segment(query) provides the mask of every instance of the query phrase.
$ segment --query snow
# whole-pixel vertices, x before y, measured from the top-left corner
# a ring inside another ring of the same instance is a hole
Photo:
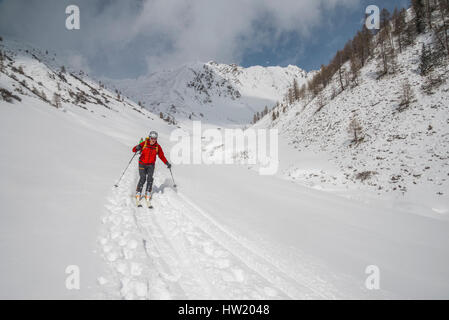
[[[152,210],[135,208],[132,197],[132,191],[137,178],[133,170],[126,175],[124,183],[109,199],[109,212],[104,219],[105,227],[102,238],[104,256],[114,254],[113,268],[105,286],[106,297],[138,299],[138,291],[135,286],[128,286],[119,294],[112,288],[120,287],[122,283],[152,283],[145,298],[154,299],[299,299],[372,298],[439,298],[447,296],[448,258],[447,237],[448,223],[398,210],[393,210],[380,203],[368,206],[362,202],[303,187],[281,178],[260,176],[256,171],[240,166],[200,166],[177,166],[174,173],[180,190],[174,191],[167,170],[157,170]],[[364,285],[366,277],[365,270],[369,265],[379,266],[382,275],[380,291],[368,291]],[[133,263],[138,263],[145,271],[134,275],[129,271]],[[285,159],[292,151],[283,149],[287,153]]]
[[[17,94],[21,101],[0,101],[0,220],[0,294],[0,298],[125,299],[324,299],[447,298],[449,291],[449,225],[446,197],[429,195],[448,188],[445,181],[434,180],[444,172],[447,162],[440,158],[422,175],[426,182],[412,186],[411,177],[403,180],[408,192],[395,194],[387,181],[405,165],[419,173],[432,156],[428,148],[440,156],[447,152],[446,84],[430,97],[419,95],[412,109],[392,116],[398,80],[393,78],[377,81],[371,78],[372,66],[365,68],[361,85],[340,95],[317,115],[313,115],[313,102],[302,112],[302,105],[296,105],[274,123],[267,116],[255,128],[278,128],[280,169],[275,176],[258,175],[258,165],[173,165],[173,173],[179,188],[174,188],[170,173],[160,161],[156,166],[152,209],[136,207],[133,198],[138,177],[137,162],[133,161],[117,189],[113,187],[132,155],[131,147],[151,130],[157,130],[166,155],[170,158],[170,133],[179,126],[170,125],[151,112],[166,111],[175,101],[178,108],[173,113],[186,133],[192,131],[187,115],[204,111],[203,128],[232,128],[248,121],[254,110],[261,110],[266,102],[280,100],[293,77],[304,80],[309,76],[297,67],[247,68],[209,63],[183,67],[141,79],[121,82],[126,94],[141,92],[147,109],[104,88],[83,74],[66,72],[66,83],[58,75],[57,62],[34,50],[41,62],[23,50],[20,44],[5,42],[2,47],[12,59],[0,77],[0,87]],[[356,111],[371,138],[356,149],[349,149],[345,127],[352,109]],[[378,172],[373,181],[390,193],[373,191],[373,185],[348,179],[346,168],[351,165],[358,171],[371,169]],[[81,290],[67,290],[65,268],[70,265],[80,266]],[[49,99],[58,91],[63,100],[61,108],[56,108],[19,84],[22,80],[44,92]],[[194,71],[209,78],[216,88],[201,92],[186,86],[193,79]],[[367,290],[367,267],[373,265],[380,269],[380,290]],[[394,151],[382,155],[389,170],[381,170],[373,156],[378,148]],[[401,78],[419,81],[412,68],[404,68]],[[224,150],[215,145],[203,145],[212,158]],[[13,67],[23,66],[24,75],[12,71]],[[74,94],[82,92],[86,101],[79,102]],[[413,61],[411,50],[401,61]],[[424,131],[430,122],[436,133]],[[404,135],[404,139],[387,140],[394,135]],[[208,94],[212,102],[203,103]]]
[[[288,87],[292,84],[294,78],[301,85],[307,80],[308,74],[296,66],[280,67],[263,67],[257,66],[246,68],[234,65],[219,64],[213,61],[208,63],[194,63],[185,65],[169,70],[165,70],[135,79],[116,80],[108,79],[103,79],[103,81],[117,88],[136,101],[142,101],[147,109],[158,115],[161,111],[166,117],[167,113],[181,123],[186,123],[189,117],[196,120],[223,126],[241,126],[250,122],[256,112],[261,111],[267,106],[271,108],[276,102],[283,99]]]
[[[97,278],[105,267],[97,252],[95,244],[100,224],[100,218],[104,211],[104,199],[131,156],[130,148],[153,126],[163,133],[168,131],[167,125],[158,119],[152,120],[117,101],[108,103],[111,109],[91,103],[85,104],[86,110],[71,103],[63,103],[63,108],[58,109],[28,93],[19,95],[23,101],[11,103],[0,101],[0,143],[2,147],[0,153],[0,198],[1,202],[0,251],[2,258],[0,284],[0,298],[79,298],[98,297]],[[26,78],[29,85],[40,86],[51,97],[57,83],[47,76],[52,70],[23,52],[19,53],[13,45],[9,44],[7,54],[14,59],[14,66],[22,65],[25,73],[35,80]],[[67,290],[65,286],[66,277],[65,270],[68,265],[79,265],[81,273],[81,290]],[[86,92],[90,89],[67,74],[68,84],[61,84],[62,98],[68,97],[68,90],[77,87]],[[15,88],[23,87],[0,72],[0,86],[16,94]],[[112,101],[113,93],[98,89]],[[25,76],[17,75],[20,81]]]
[[[213,217],[217,222],[243,237],[238,242],[253,248],[253,253],[262,256],[278,268],[277,273],[286,272],[290,279],[288,283],[303,289],[296,295],[292,293],[291,298],[368,298],[391,297],[420,298],[441,297],[447,295],[446,281],[448,260],[447,235],[448,223],[411,214],[405,211],[389,209],[382,202],[368,205],[353,199],[347,199],[325,192],[303,187],[280,178],[259,176],[255,171],[237,167],[221,168],[211,166],[189,168],[188,175],[181,178],[179,183],[188,197],[198,200],[202,209]],[[369,292],[364,288],[365,268],[372,264],[379,266],[383,277],[382,292]],[[284,163],[289,161],[290,150],[283,150],[280,156]],[[187,179],[192,170],[199,179],[194,181]],[[305,287],[316,292],[305,295]],[[351,278],[340,277],[344,274]]]
[[[282,137],[301,154],[303,158],[282,171],[284,177],[301,185],[328,191],[342,196],[375,203],[381,199],[388,203],[391,207],[439,219],[448,220],[449,204],[449,166],[448,95],[449,89],[447,81],[429,95],[423,92],[424,78],[420,76],[418,68],[421,43],[428,41],[428,34],[418,38],[417,43],[400,54],[397,59],[398,71],[396,75],[389,75],[377,81],[375,61],[370,61],[362,70],[358,86],[346,90],[331,100],[332,89],[340,86],[336,77],[324,92],[326,105],[320,112],[316,113],[318,107],[316,99],[308,103],[300,102],[292,106],[273,123],[270,114],[254,127],[278,128]],[[412,86],[416,99],[407,110],[400,112],[396,110],[399,105],[402,85],[406,79]],[[357,146],[350,146],[351,135],[346,131],[353,116],[357,118],[361,124],[364,141]],[[448,75],[447,64],[434,71],[445,79]],[[371,176],[362,182],[356,178],[358,173],[372,172]],[[314,165],[314,161],[319,161],[319,165]]]

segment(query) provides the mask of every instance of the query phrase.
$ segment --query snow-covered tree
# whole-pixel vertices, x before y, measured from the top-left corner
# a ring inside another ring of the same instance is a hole
[[[323,92],[322,91],[317,95],[316,100],[317,108],[315,112],[316,113],[320,112],[324,107],[326,104],[326,103]]]
[[[401,89],[402,89],[400,104],[399,103],[398,111],[403,111],[409,108],[410,104],[411,104],[415,97],[413,90],[410,84],[407,80],[405,80],[402,85]]]
[[[423,0],[412,0],[411,3],[413,11],[415,14],[414,23],[417,34],[422,34],[425,30],[425,5]]]
[[[377,71],[379,78],[385,75],[395,73],[396,69],[396,56],[393,45],[391,41],[390,28],[384,28],[379,32],[378,37],[378,41],[377,41],[379,49],[378,62]]]
[[[389,32],[391,15],[388,9],[384,8],[381,10],[380,17],[380,28],[383,29],[388,29]]]
[[[405,16],[406,18],[406,12],[405,10],[401,10],[395,9],[395,10],[392,17],[393,23],[393,35],[396,37],[399,49],[399,52],[402,53],[404,45],[405,45],[405,34],[407,26]]]
[[[357,86],[359,82],[361,66],[361,64],[358,58],[354,55],[353,56],[350,61],[350,73],[349,71],[350,79],[351,83],[355,86]]]
[[[343,81],[343,72],[344,74],[343,65],[344,63],[342,53],[341,51],[338,51],[336,57],[335,62],[336,60],[336,65],[338,72],[338,77],[341,89],[341,91],[344,91],[345,89]]]
[[[293,82],[293,93],[294,99],[295,101],[299,101],[300,99],[300,90],[297,79],[295,78]]]
[[[363,129],[360,123],[356,117],[354,116],[351,120],[348,127],[348,132],[351,134],[352,138],[352,143],[356,144],[360,143],[363,139],[362,132]]]
[[[56,92],[53,94],[53,98],[52,101],[53,105],[57,108],[60,108],[61,106],[61,96],[57,93]]]
[[[441,21],[441,27],[439,27],[435,34],[438,37],[441,33],[442,35],[442,39],[438,40],[442,43],[445,43],[441,47],[446,49],[446,54],[449,55],[449,38],[448,34],[449,30],[449,1],[447,0],[438,0],[438,9]]]
[[[422,49],[420,59],[420,65],[419,67],[421,75],[426,75],[432,68],[432,53],[430,48],[423,43],[422,45]]]
[[[4,68],[4,59],[2,51],[0,49],[0,72],[3,72]]]

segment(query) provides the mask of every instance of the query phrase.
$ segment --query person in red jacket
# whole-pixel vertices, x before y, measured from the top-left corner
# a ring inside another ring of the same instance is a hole
[[[147,138],[132,149],[133,153],[134,152],[142,151],[139,160],[139,171],[140,179],[137,186],[136,193],[136,198],[140,199],[143,187],[143,186],[147,181],[145,198],[149,200],[151,196],[152,187],[153,183],[153,177],[156,159],[156,155],[165,163],[170,170],[171,164],[167,160],[161,147],[157,142],[158,135],[156,131],[151,131],[149,137]]]

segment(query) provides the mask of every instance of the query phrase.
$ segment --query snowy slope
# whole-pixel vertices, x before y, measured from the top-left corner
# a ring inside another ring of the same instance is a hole
[[[218,64],[214,62],[183,65],[175,69],[158,72],[137,79],[119,80],[103,80],[137,101],[142,101],[147,109],[157,114],[162,112],[165,118],[168,114],[181,122],[189,118],[219,125],[241,125],[249,123],[255,113],[273,105],[278,101],[282,100],[287,89],[296,78],[300,85],[305,82],[308,74],[296,66],[280,67],[262,67],[258,66],[245,68],[235,65]]]
[[[329,299],[446,298],[448,294],[449,249],[447,244],[448,222],[411,214],[406,211],[388,208],[384,202],[368,205],[359,201],[300,186],[275,176],[261,176],[243,166],[226,166],[186,165],[174,167],[174,172],[179,187],[177,191],[172,190],[170,176],[163,170],[156,173],[153,210],[136,208],[130,196],[137,180],[136,174],[132,170],[126,175],[124,184],[109,197],[108,214],[104,217],[105,229],[99,239],[104,257],[112,268],[99,279],[106,297],[132,299]],[[367,278],[366,267],[376,265],[380,270],[380,290],[368,290],[365,284]],[[283,142],[280,156],[285,162],[294,161],[294,150]]]
[[[103,214],[105,198],[131,156],[130,148],[153,128],[164,134],[170,131],[167,124],[129,100],[118,101],[113,93],[86,78],[79,80],[66,72],[64,82],[53,67],[43,63],[46,54],[24,45],[6,41],[0,42],[0,50],[7,55],[6,68],[0,75],[0,88],[9,92],[18,98],[6,98],[10,103],[0,98],[0,160],[0,210],[1,214],[0,235],[1,274],[0,279],[0,298],[90,298],[98,296],[95,280],[105,267],[99,255],[95,253],[97,236]],[[68,265],[79,265],[81,273],[81,290],[68,291],[65,286],[66,275],[65,270]],[[54,92],[59,92],[62,101],[59,110],[50,104]],[[43,91],[50,101],[45,101],[30,91],[37,87],[40,95]],[[75,102],[77,93],[84,92],[82,102]],[[23,70],[23,75],[16,71],[20,66]],[[25,81],[26,87],[19,83]]]
[[[331,193],[325,178],[313,185],[293,183],[285,177],[299,169],[318,175],[320,171],[341,172],[337,162],[329,161],[320,143],[321,130],[299,137],[299,141],[313,139],[314,143],[298,152],[293,141],[303,129],[294,127],[299,118],[293,110],[273,125],[267,117],[258,126],[278,126],[281,131],[279,151],[280,173],[274,176],[260,176],[246,165],[176,165],[172,169],[179,189],[173,188],[170,174],[159,161],[156,167],[153,210],[135,208],[133,197],[138,176],[136,160],[132,164],[119,187],[112,188],[131,156],[130,148],[151,129],[160,131],[160,142],[169,158],[172,145],[168,138],[175,126],[169,125],[145,109],[77,74],[64,73],[65,83],[54,68],[38,61],[15,45],[3,44],[1,50],[6,50],[10,59],[5,73],[0,73],[0,87],[18,98],[5,94],[5,101],[0,101],[0,139],[1,143],[0,182],[1,210],[0,251],[1,257],[0,296],[7,298],[91,298],[136,299],[218,298],[235,299],[447,298],[449,290],[449,221],[411,213],[415,210],[379,198],[370,202],[359,193]],[[252,95],[260,99],[270,86],[253,87],[253,79],[261,76],[259,72],[272,72],[274,79],[281,76],[275,71],[265,71],[256,67],[245,75],[224,70],[222,80],[242,83],[238,90],[243,97],[237,98],[235,87],[227,92],[215,88],[211,108],[219,108]],[[171,86],[181,88],[186,86],[183,74],[191,74],[191,70],[179,70],[180,78],[161,76],[159,84],[153,83],[153,93],[170,92],[176,96]],[[68,291],[65,287],[65,267],[75,264],[81,269],[81,291]],[[380,290],[368,290],[365,284],[367,277],[365,270],[370,264],[380,268]],[[42,98],[42,90],[49,99],[58,90],[62,100],[60,109]],[[199,108],[198,100],[208,95],[188,91],[188,97]],[[340,135],[335,131],[335,144],[329,152],[337,152]],[[25,79],[27,87],[38,89],[36,95],[19,83]],[[223,106],[219,102],[218,91],[223,94]],[[213,111],[210,120],[222,113]],[[20,65],[24,74],[16,71]],[[310,125],[304,120],[304,130]]]
[[[430,94],[424,92],[425,78],[419,75],[419,60],[422,43],[429,43],[429,34],[418,37],[416,44],[397,56],[397,64],[398,70],[396,74],[377,79],[376,70],[377,61],[371,60],[361,71],[359,85],[345,90],[332,100],[332,90],[339,87],[337,75],[323,93],[326,106],[318,112],[318,98],[308,103],[302,101],[288,108],[278,119],[273,122],[270,114],[255,126],[279,128],[281,134],[302,156],[301,161],[292,164],[282,172],[284,177],[305,186],[337,193],[347,197],[376,201],[380,198],[390,200],[391,206],[412,212],[442,219],[449,219],[449,123],[448,113],[449,85],[447,79],[449,75],[447,64],[434,71],[446,80]],[[397,111],[401,99],[402,87],[405,81],[409,82],[414,92],[415,98],[410,107],[402,112]],[[354,117],[361,123],[364,141],[356,146],[351,145],[352,136],[348,131],[349,123]],[[365,175],[367,179],[359,179]]]

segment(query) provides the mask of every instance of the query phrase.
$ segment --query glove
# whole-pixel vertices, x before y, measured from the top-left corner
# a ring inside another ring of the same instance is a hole
[[[167,164],[166,164],[168,169],[171,169],[171,164],[167,162]]]

